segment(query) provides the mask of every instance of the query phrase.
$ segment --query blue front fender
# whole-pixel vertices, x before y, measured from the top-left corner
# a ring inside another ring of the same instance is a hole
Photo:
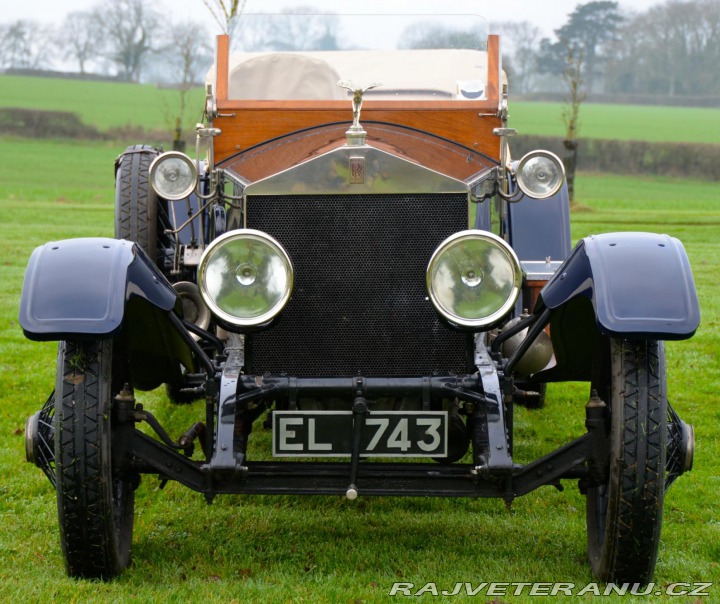
[[[49,243],[36,249],[30,258],[22,291],[19,320],[27,338],[38,341],[113,338],[121,339],[129,361],[134,387],[143,390],[151,390],[163,383],[182,384],[183,368],[191,372],[197,367],[192,352],[174,326],[169,312],[181,313],[182,308],[177,295],[171,285],[138,245],[129,241],[98,238],[82,238]]]
[[[20,304],[19,322],[28,338],[41,341],[71,339],[77,337],[112,337],[118,334],[123,323],[127,303],[134,298],[144,299],[160,310],[169,311],[175,307],[178,295],[137,244],[128,241],[102,238],[81,238],[48,243],[35,249],[27,267]]]
[[[612,233],[585,238],[578,243],[571,254],[541,291],[535,313],[550,309],[550,331],[555,357],[555,365],[533,376],[533,381],[544,382],[573,380],[580,381],[590,380],[600,337],[610,337],[628,339],[679,340],[691,337],[699,326],[700,316],[697,296],[687,256],[681,242],[669,236],[646,233]]]
[[[681,241],[666,235],[627,232],[629,233],[612,233],[588,237],[579,242],[567,260],[540,293],[543,306],[555,310],[580,296],[589,298],[592,302],[598,330],[605,336],[639,339],[678,340],[691,337],[698,328],[700,320],[699,304],[687,255]]]

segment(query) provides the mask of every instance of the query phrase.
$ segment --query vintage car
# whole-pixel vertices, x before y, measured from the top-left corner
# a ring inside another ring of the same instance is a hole
[[[610,233],[583,238],[571,250],[568,200],[562,163],[551,153],[536,150],[519,159],[511,157],[507,82],[502,70],[499,36],[485,34],[480,18],[453,12],[453,2],[445,2],[447,15],[388,15],[372,26],[367,15],[317,15],[340,30],[296,49],[285,35],[273,47],[269,22],[309,32],[314,17],[303,12],[243,16],[232,57],[228,35],[218,36],[216,64],[208,78],[204,123],[198,125],[195,157],[142,145],[129,148],[116,161],[116,237],[53,241],[34,250],[21,292],[20,323],[28,339],[60,341],[54,394],[26,423],[26,457],[46,473],[56,488],[62,549],[69,576],[110,578],[122,572],[130,560],[135,492],[144,473],[177,482],[213,498],[226,493],[287,495],[494,497],[510,502],[542,486],[574,481],[586,498],[589,560],[594,574],[605,581],[648,582],[656,564],[665,489],[693,464],[694,431],[671,409],[666,389],[664,341],[690,338],[699,326],[698,302],[687,255],[678,239],[655,233]],[[542,457],[524,465],[514,461],[513,407],[518,403],[541,408],[548,382],[588,381],[587,397],[576,404],[587,431]],[[195,402],[199,417],[183,434],[172,435],[135,396],[164,385],[173,403]],[[450,32],[458,24],[473,35],[426,37],[397,49],[398,32]],[[254,449],[251,430],[271,429],[273,451]]]

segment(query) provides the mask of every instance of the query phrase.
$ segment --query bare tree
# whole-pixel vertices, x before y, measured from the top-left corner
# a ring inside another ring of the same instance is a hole
[[[103,51],[104,38],[96,22],[96,17],[90,12],[72,12],[65,19],[59,31],[56,39],[63,58],[77,62],[80,73],[85,75],[88,63],[99,58]]]
[[[566,150],[563,160],[565,167],[570,203],[574,203],[574,190],[578,150],[578,138],[580,106],[586,97],[584,86],[584,74],[586,67],[584,57],[581,50],[572,46],[567,47],[566,62],[562,77],[567,88],[568,94],[562,116],[565,127],[565,138],[563,142]]]
[[[270,15],[245,15],[236,30],[237,34],[235,46],[244,51],[289,51],[332,50],[339,47],[334,33],[338,30],[337,15],[326,13],[307,7],[298,7]]]
[[[125,80],[131,82],[140,81],[141,72],[148,55],[156,49],[156,38],[161,28],[162,22],[160,14],[153,8],[150,0],[106,0],[104,4],[97,7],[93,13],[95,22],[106,43],[106,56],[114,62]]]
[[[512,73],[514,77],[510,82],[513,89],[518,92],[523,93],[533,92],[537,75],[537,60],[541,33],[539,28],[528,21],[494,23],[494,28],[502,35],[503,45],[503,65],[512,65]]]
[[[443,25],[439,25],[431,21],[417,23],[408,27],[402,34],[398,44],[398,48],[419,49],[450,48],[471,49],[486,49],[486,37],[480,33],[484,30],[481,25],[471,26],[463,30],[453,29]]]
[[[51,64],[51,30],[35,21],[29,20],[19,20],[5,24],[0,24],[0,68],[36,69],[47,67]]]
[[[171,107],[168,103],[165,108],[166,120],[170,123],[174,133],[173,147],[178,150],[183,150],[185,131],[193,124],[188,123],[187,117],[189,96],[191,92],[203,78],[205,72],[212,63],[212,51],[209,34],[205,27],[195,22],[190,21],[181,23],[171,24],[167,34],[167,43],[162,54],[165,76],[170,78],[170,84],[177,88],[178,93],[176,98],[177,104]]]
[[[692,95],[717,95],[720,91],[720,47],[717,42],[720,37],[720,0],[673,0],[652,7],[630,19],[624,30],[617,60],[610,70],[614,91],[662,94],[669,96]]]
[[[248,0],[203,0],[203,2],[224,33],[232,36],[239,20],[243,13]]]

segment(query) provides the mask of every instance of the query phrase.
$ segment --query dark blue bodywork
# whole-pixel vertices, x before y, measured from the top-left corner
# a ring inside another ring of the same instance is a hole
[[[608,337],[625,339],[680,340],[690,338],[699,327],[700,315],[698,299],[687,255],[680,241],[670,236],[650,233],[624,232],[587,237],[579,242],[569,257],[541,291],[535,313],[551,310],[550,330],[556,359],[555,367],[535,375],[536,381],[588,380],[598,337]]]
[[[478,206],[474,228],[494,232],[505,237],[512,247],[521,262],[532,261],[545,261],[549,258],[553,261],[562,261],[568,256],[572,248],[570,230],[569,199],[567,186],[565,183],[557,194],[549,198],[540,200],[525,195],[519,203],[508,203],[506,215],[502,219],[502,224],[493,225],[491,210],[492,201],[488,200]]]
[[[181,380],[181,366],[191,370],[194,366],[192,354],[169,320],[168,312],[181,313],[181,305],[175,290],[137,244],[128,241],[102,238],[83,238],[51,242],[37,248],[31,256],[25,276],[20,304],[19,321],[27,338],[39,341],[115,338],[120,339],[129,353],[135,385],[144,390],[152,389],[163,383],[175,383]]]
[[[582,239],[571,255],[540,293],[543,306],[555,310],[577,296],[584,296],[592,301],[599,331],[612,337],[672,340],[689,338],[696,332],[700,321],[699,304],[687,255],[680,241],[670,236],[650,233],[610,233]]]
[[[21,297],[19,321],[27,337],[34,340],[58,340],[81,336],[114,336],[118,334],[124,319],[126,303],[134,297],[139,297],[166,311],[173,309],[178,298],[175,292],[137,244],[122,240],[99,238],[81,238],[48,243],[35,249],[28,264]]]
[[[508,204],[507,228],[509,241],[520,261],[544,261],[549,258],[553,261],[561,261],[567,258],[572,248],[570,230],[569,199],[566,183],[556,195],[542,201],[525,196],[521,202]]]
[[[500,226],[524,267],[550,260],[554,270],[558,261],[564,260],[540,293],[534,312],[537,316],[546,309],[550,310],[550,329],[556,361],[551,368],[535,374],[532,381],[541,382],[589,379],[599,338],[608,337],[628,339],[679,340],[692,337],[700,323],[699,305],[689,262],[681,241],[666,235],[634,232],[605,234],[582,239],[571,252],[568,189],[564,185],[558,194],[546,200],[535,200],[525,197],[521,203],[509,203],[502,225],[493,225],[489,203],[478,207],[476,227],[488,230]],[[520,312],[520,300],[516,313]]]
[[[183,245],[196,246],[200,241],[207,240],[209,236],[208,232],[203,233],[201,226],[203,223],[200,218],[200,208],[202,204],[197,196],[194,193],[185,199],[175,202],[170,202],[164,201],[168,208],[168,213],[173,229],[177,229],[187,221],[189,221],[184,228],[180,229],[177,234],[178,242]],[[206,229],[210,226],[210,221],[206,219],[204,222]],[[194,216],[193,220],[189,220],[188,216]]]

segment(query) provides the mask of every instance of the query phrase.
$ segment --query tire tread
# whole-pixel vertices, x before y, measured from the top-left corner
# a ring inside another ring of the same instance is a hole
[[[615,363],[614,369],[616,385],[609,391],[614,401],[612,405],[612,439],[618,439],[615,446],[611,441],[611,460],[607,515],[604,520],[604,534],[592,534],[595,507],[588,509],[589,553],[594,573],[604,581],[646,583],[651,580],[656,562],[661,530],[664,493],[666,410],[664,366],[662,344],[656,341],[640,342],[613,340],[610,344]],[[587,497],[596,497],[595,491],[591,488]]]
[[[149,167],[159,152],[149,145],[135,145],[127,148],[119,162],[117,177],[115,238],[137,242],[146,252],[157,263],[157,224],[157,200],[149,181]]]
[[[109,418],[110,410],[109,391],[110,369],[107,365],[112,355],[112,341],[107,340],[87,343],[61,342],[58,357],[59,407],[56,411],[56,432],[57,496],[61,543],[68,574],[73,577],[96,578],[110,578],[120,573],[129,561],[129,551],[123,552],[119,546],[113,513],[113,482],[110,476]],[[80,369],[76,366],[80,358],[89,362]],[[108,379],[107,388],[102,384]]]

